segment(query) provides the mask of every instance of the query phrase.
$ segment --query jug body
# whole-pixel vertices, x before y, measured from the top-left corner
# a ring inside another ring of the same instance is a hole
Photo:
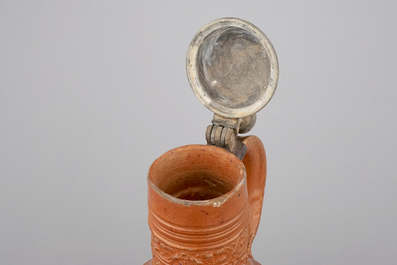
[[[256,181],[254,176],[251,181],[247,173],[256,172],[251,162],[246,160],[247,168],[242,161],[232,154],[218,147],[206,145],[190,145],[171,150],[160,157],[152,164],[148,176],[148,184],[149,226],[152,233],[151,244],[153,259],[145,264],[164,265],[228,264],[243,265],[259,264],[251,256],[251,246],[259,221],[262,206],[266,167],[265,160],[259,168],[262,175]],[[262,192],[251,192],[254,199],[250,195],[250,189],[257,190],[258,186]],[[247,160],[253,159],[252,153],[248,149]],[[257,144],[257,140],[261,143],[257,137],[251,139]],[[265,159],[264,150],[261,159]],[[245,141],[248,146],[250,141]]]

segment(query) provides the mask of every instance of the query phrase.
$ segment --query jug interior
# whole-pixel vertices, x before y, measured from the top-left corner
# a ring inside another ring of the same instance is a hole
[[[211,199],[216,198],[223,195],[232,190],[233,184],[224,177],[211,174],[211,173],[202,172],[198,171],[188,173],[181,176],[176,177],[172,183],[168,183],[169,185],[164,187],[164,192],[173,196],[180,199],[189,200],[207,200]]]

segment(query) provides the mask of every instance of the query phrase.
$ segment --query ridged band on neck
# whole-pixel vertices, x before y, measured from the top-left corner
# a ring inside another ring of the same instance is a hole
[[[154,236],[167,245],[181,250],[198,251],[206,251],[212,249],[220,248],[236,240],[247,227],[248,225],[248,207],[246,207],[231,219],[218,225],[205,227],[193,227],[181,226],[168,222],[157,215],[152,211],[149,212],[149,220],[150,228]]]

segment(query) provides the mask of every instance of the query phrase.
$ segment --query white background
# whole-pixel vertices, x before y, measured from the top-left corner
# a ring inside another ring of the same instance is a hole
[[[0,1],[0,265],[27,264],[142,264],[151,258],[149,229],[147,223],[147,193],[146,174],[152,161],[167,150],[186,144],[205,143],[204,132],[213,115],[195,97],[189,86],[185,71],[185,57],[188,46],[195,33],[208,22],[218,18],[231,16],[247,20],[259,27],[271,40],[278,55],[280,67],[279,85],[273,99],[258,115],[257,123],[251,133],[260,137],[264,143],[268,158],[268,177],[262,219],[253,248],[255,258],[263,264],[322,264],[368,264],[397,265],[397,183],[397,122],[396,115],[397,25],[395,1],[100,1],[4,1]]]

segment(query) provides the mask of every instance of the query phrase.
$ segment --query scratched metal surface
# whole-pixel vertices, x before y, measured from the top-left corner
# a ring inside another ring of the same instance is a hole
[[[204,90],[215,101],[219,104],[232,108],[241,108],[251,105],[258,100],[269,83],[270,73],[270,65],[265,48],[264,48],[256,37],[241,29],[233,27],[227,27],[212,32],[205,40],[198,53],[199,59],[197,63],[198,65],[199,77]]]
[[[210,22],[201,28],[194,37],[188,49],[186,66],[188,79],[194,92],[201,103],[215,113],[227,117],[246,117],[259,111],[269,102],[273,95],[277,86],[279,69],[277,56],[272,44],[265,34],[258,28],[249,22],[238,18],[222,18]]]

